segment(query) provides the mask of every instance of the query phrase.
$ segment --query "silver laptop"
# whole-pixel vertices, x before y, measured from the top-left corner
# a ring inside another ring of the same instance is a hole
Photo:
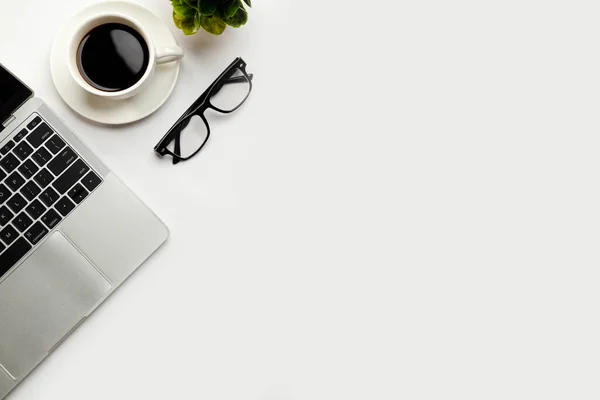
[[[168,238],[169,230],[64,124],[30,89],[0,65],[0,400],[4,397],[59,345],[76,328]]]

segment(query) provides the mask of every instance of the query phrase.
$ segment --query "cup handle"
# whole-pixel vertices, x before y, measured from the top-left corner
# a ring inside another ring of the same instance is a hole
[[[156,54],[155,58],[157,64],[162,64],[171,62],[179,60],[183,58],[184,54],[183,49],[178,46],[172,46],[165,48],[156,50]]]

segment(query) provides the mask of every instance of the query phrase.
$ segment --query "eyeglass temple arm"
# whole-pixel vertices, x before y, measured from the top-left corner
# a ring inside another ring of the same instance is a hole
[[[222,83],[217,86],[212,90],[209,89],[199,97],[181,117],[177,124],[181,123],[180,130],[185,128],[188,124],[190,120],[183,121],[191,115],[192,115],[194,110],[195,110],[205,101],[207,96],[211,93],[215,94],[218,93],[225,84],[242,83],[246,81],[245,77],[241,77],[229,78],[228,80]],[[251,81],[253,80],[253,74],[249,74],[248,76]]]
[[[245,76],[238,76],[240,77],[236,77],[228,79],[225,83],[225,84],[238,83],[242,83],[246,81],[246,80]],[[251,81],[253,80],[253,74],[249,74],[248,76]]]
[[[239,83],[243,83],[247,81],[246,77],[244,76],[238,76],[240,77],[236,77],[230,78],[222,83],[215,87],[213,94],[217,94],[221,89],[224,85],[228,84]],[[249,78],[251,82],[253,79],[253,74],[248,74],[248,78]]]
[[[215,88],[214,94],[218,93],[223,86],[227,84],[240,83],[246,82],[246,78],[243,76],[240,77],[237,77],[231,78]],[[177,136],[178,138],[182,130],[186,128],[190,121],[191,120],[187,119],[189,120],[185,120],[180,124],[180,128],[178,134],[177,132]],[[249,74],[248,76],[251,81],[253,80],[253,74]]]

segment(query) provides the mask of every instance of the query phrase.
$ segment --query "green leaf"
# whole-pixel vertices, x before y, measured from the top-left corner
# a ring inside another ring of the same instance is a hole
[[[190,17],[181,21],[182,28],[181,26],[181,28],[185,35],[189,36],[194,34],[197,33],[199,28],[196,27],[195,21],[195,17]]]
[[[196,14],[194,18],[194,21],[195,29],[198,30],[201,28],[200,19],[201,18],[200,14]]]
[[[222,5],[220,8],[223,12],[221,14],[223,18],[230,18],[234,16],[239,8],[242,6],[241,1],[242,0],[231,0]]]
[[[173,17],[174,19],[183,20],[187,18],[189,18],[182,15],[178,14],[174,11],[173,12]]]
[[[236,28],[240,27],[246,24],[248,20],[248,14],[246,10],[242,7],[240,7],[237,11],[232,17],[227,18],[223,19],[226,24]]]
[[[216,12],[217,8],[217,1],[215,0],[199,0],[199,10],[201,15],[204,16],[210,16],[214,14]]]
[[[173,11],[173,18],[174,24],[175,24],[177,28],[182,29],[182,21],[181,16],[180,16]]]
[[[173,8],[175,13],[180,15],[184,17],[192,17],[196,14],[196,10],[188,5],[186,4],[178,4],[173,3]]]
[[[200,24],[203,29],[212,34],[216,35],[220,35],[225,31],[226,25],[220,18],[215,15],[211,16],[200,16]]]
[[[251,7],[251,0],[170,0],[173,7],[173,20],[175,25],[187,35],[193,35],[201,29],[203,29],[212,34],[217,35],[222,34],[228,25],[236,28],[246,24],[248,20],[248,14],[244,5]]]
[[[186,4],[190,7],[196,9],[197,9],[197,0],[178,0],[182,3],[180,4]]]

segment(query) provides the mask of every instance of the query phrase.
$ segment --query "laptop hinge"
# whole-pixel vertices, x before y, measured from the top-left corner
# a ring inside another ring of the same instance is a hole
[[[7,126],[16,120],[16,117],[13,115],[12,115],[1,125],[0,126],[0,132]]]

